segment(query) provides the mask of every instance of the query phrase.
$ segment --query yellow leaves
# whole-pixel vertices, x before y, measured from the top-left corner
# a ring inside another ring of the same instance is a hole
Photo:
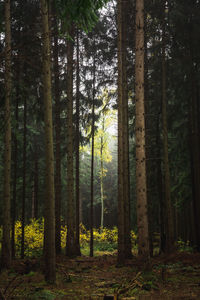
[[[28,256],[32,256],[41,253],[43,245],[43,238],[44,224],[44,220],[38,221],[40,220],[31,219],[29,224],[26,225],[25,228],[24,232],[25,236],[25,255]],[[16,252],[20,254],[21,244],[21,233],[22,235],[21,221],[17,221],[15,224],[15,236]]]
[[[25,225],[25,256],[36,256],[41,255],[43,248],[44,224],[44,219],[39,220],[31,219],[29,224]],[[111,229],[107,228],[100,228],[98,229],[94,228],[93,233],[94,241],[99,242],[105,243],[116,244],[118,237],[118,231],[117,226]],[[21,236],[22,230],[20,221],[15,222],[15,232],[16,254],[20,256],[21,244]],[[80,243],[82,248],[88,245],[90,240],[90,230],[87,230],[83,224],[80,224]],[[61,247],[64,249],[66,245],[66,241],[67,229],[66,225],[61,225]],[[137,237],[135,232],[131,231],[131,239],[133,244],[136,244]],[[2,229],[0,227],[0,239],[1,237],[1,233]]]

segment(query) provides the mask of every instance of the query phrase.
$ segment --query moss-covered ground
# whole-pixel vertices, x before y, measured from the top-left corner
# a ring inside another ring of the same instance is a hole
[[[56,284],[52,285],[45,284],[43,273],[43,263],[41,259],[32,259],[18,260],[14,261],[10,270],[1,272],[0,277],[0,299],[28,299],[73,299],[105,299],[107,295],[111,297],[106,299],[152,299],[183,299],[187,300],[192,299],[200,299],[200,254],[178,252],[169,256],[161,255],[151,259],[150,265],[145,264],[135,256],[123,266],[117,265],[117,258],[115,253],[111,254],[106,254],[92,258],[84,256],[72,259],[62,255],[57,258],[57,277]]]

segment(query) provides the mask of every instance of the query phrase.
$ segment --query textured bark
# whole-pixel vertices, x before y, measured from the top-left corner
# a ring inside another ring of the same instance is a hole
[[[59,75],[58,52],[58,25],[57,18],[55,14],[55,8],[54,10],[54,18],[53,22],[54,34],[53,40],[54,39],[53,55],[54,59],[54,85],[55,107],[55,241],[56,253],[59,254],[61,253],[61,131],[60,108],[60,96],[59,79]]]
[[[39,172],[38,161],[37,144],[36,146],[35,155],[34,172],[34,218],[37,219],[38,219],[38,199],[39,183],[38,176]]]
[[[124,198],[125,230],[124,234],[125,244],[125,258],[132,258],[130,231],[130,185],[129,162],[129,141],[128,108],[128,99],[127,76],[127,27],[127,10],[128,6],[127,5],[127,1],[122,0],[122,16],[123,20],[122,25],[122,37],[123,35],[122,44],[122,98],[123,120],[123,164],[124,172],[123,170],[124,176],[123,180],[124,190]]]
[[[12,258],[15,258],[15,230],[16,212],[16,206],[17,192],[17,188],[18,160],[17,161],[18,155],[18,143],[17,136],[16,136],[18,128],[19,112],[19,98],[20,90],[19,92],[20,78],[20,72],[18,69],[18,76],[16,92],[16,98],[15,115],[16,127],[15,125],[14,144],[14,153],[13,158],[14,162],[13,179],[13,190],[12,209],[12,229],[11,246]]]
[[[92,129],[91,127],[92,133],[92,137],[91,156],[91,189],[90,194],[91,194],[90,213],[90,257],[93,257],[93,235],[94,217],[94,210],[93,206],[94,200],[94,135],[95,117],[95,102],[94,104],[95,96],[95,89],[96,75],[96,71],[95,58],[94,56],[93,65],[93,99],[92,108]]]
[[[200,207],[200,201],[199,203],[200,195],[200,159],[199,155],[200,149],[200,135],[199,112],[200,111],[199,104],[199,99],[197,81],[196,76],[197,76],[196,72],[194,68],[193,59],[193,50],[191,45],[190,53],[191,51],[191,58],[190,91],[190,96],[189,103],[190,111],[189,115],[190,141],[191,165],[192,183],[193,204],[194,226],[195,232],[194,241],[194,245],[199,253],[200,251],[200,225],[199,221]]]
[[[127,93],[126,56],[126,7],[127,3],[123,0],[118,0],[118,7],[117,19],[118,27],[118,263],[124,263],[125,258],[131,257],[130,223],[130,206],[129,167],[129,146],[128,123],[128,97]]]
[[[73,132],[73,52],[74,46],[72,40],[68,40],[67,43],[67,233],[66,256],[74,256],[76,253],[76,247],[75,226],[75,206],[74,191],[73,156],[74,133]],[[72,27],[69,33],[72,38],[73,35],[73,29]]]
[[[43,75],[44,97],[44,110],[45,132],[45,146],[46,168],[46,187],[44,221],[44,245],[45,267],[45,280],[51,283],[55,282],[56,277],[55,262],[55,217],[54,178],[54,163],[53,140],[53,133],[52,110],[51,80],[51,75],[50,68],[51,64],[50,55],[50,42],[49,35],[48,12],[48,5],[47,0],[40,0],[41,8],[42,23],[43,45]]]
[[[165,246],[165,240],[166,242],[165,233],[165,225],[164,218],[165,206],[163,194],[162,172],[161,167],[161,159],[157,159],[156,165],[156,169],[157,187],[157,192],[159,200],[159,215],[160,235],[160,252],[164,252]],[[159,122],[160,124],[159,116],[157,117],[156,132],[156,149],[157,149],[156,153],[156,157],[159,158],[161,157],[161,152],[160,150],[162,147],[160,139],[160,129]]]
[[[36,142],[35,140],[36,150],[35,148],[34,161],[34,176],[32,192],[32,214],[31,214],[33,219],[37,219],[38,217],[38,171],[39,173],[38,164],[38,160],[37,147]]]
[[[5,143],[4,166],[4,170],[3,203],[3,233],[1,259],[1,267],[9,268],[11,262],[11,250],[10,227],[10,185],[11,163],[11,116],[10,107],[11,85],[11,34],[10,11],[10,0],[6,0],[5,3]]]
[[[76,57],[76,85],[76,251],[77,255],[81,255],[80,248],[80,232],[79,228],[80,222],[80,171],[79,173],[80,167],[79,151],[80,141],[80,131],[79,127],[80,119],[79,113],[80,115],[80,88],[79,59],[79,54],[80,56],[79,49],[79,32],[77,28],[77,32],[76,39],[77,45],[76,52],[77,50]]]
[[[25,244],[24,246],[25,234],[25,209],[26,191],[26,146],[27,130],[26,126],[27,120],[27,103],[26,96],[25,94],[24,103],[24,116],[23,141],[23,177],[22,196],[22,207],[21,224],[22,228],[21,241],[21,257],[23,260],[24,256],[24,250]]]
[[[146,177],[146,164],[145,141],[145,120],[144,97],[144,0],[136,0],[136,59],[135,66],[136,94],[135,98],[136,102],[135,106],[136,112],[135,129],[136,135],[136,186],[137,208],[137,215],[138,237],[138,253],[146,259],[150,258],[149,257],[149,248],[148,225],[147,198]]]
[[[167,109],[166,86],[166,69],[165,46],[166,43],[165,38],[166,40],[165,33],[165,17],[164,17],[163,16],[162,33],[162,115],[163,137],[163,161],[164,183],[165,206],[165,226],[166,236],[165,251],[168,253],[172,252],[174,247],[173,226],[173,220],[171,200],[170,183],[170,172],[169,168],[168,147],[168,140],[167,117]],[[164,16],[165,16],[165,5],[165,1],[163,2],[164,8],[163,6]]]

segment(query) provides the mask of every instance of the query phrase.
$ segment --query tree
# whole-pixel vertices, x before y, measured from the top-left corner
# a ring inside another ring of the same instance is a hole
[[[93,78],[93,84],[92,103],[92,116],[91,135],[92,140],[91,147],[91,192],[90,213],[90,257],[93,257],[93,235],[94,213],[93,209],[94,203],[94,149],[95,129],[95,99],[96,91],[95,93],[96,75],[96,56],[94,53],[93,64],[93,70],[92,74]],[[94,47],[95,45],[95,40],[94,42]]]
[[[118,262],[123,263],[125,259],[131,256],[130,226],[130,198],[129,175],[129,146],[128,139],[129,141],[128,128],[128,103],[127,82],[126,47],[126,41],[127,37],[126,32],[126,2],[123,0],[119,0],[118,3],[117,24],[118,30]]]
[[[79,228],[80,224],[80,154],[79,150],[80,146],[80,65],[79,58],[80,54],[79,47],[79,31],[77,28],[76,39],[76,89],[76,242],[77,254],[79,255],[81,254],[80,249],[80,232]]]
[[[72,39],[68,39],[67,44],[67,232],[66,255],[68,256],[72,256],[76,255],[76,248],[75,227],[75,216],[74,181],[73,157],[74,134],[73,129],[73,57],[74,43]],[[71,37],[74,37],[74,28],[75,27],[71,26],[69,33]]]
[[[108,141],[110,137],[107,131],[110,125],[113,120],[113,111],[110,111],[110,108],[108,107],[110,98],[108,95],[108,90],[104,91],[102,96],[103,98],[103,106],[101,112],[100,127],[97,132],[96,135],[96,143],[95,145],[96,151],[95,151],[97,156],[100,157],[100,182],[101,190],[100,194],[101,204],[101,219],[100,226],[102,230],[104,226],[104,201],[105,197],[104,186],[104,180],[103,180],[106,175],[107,170],[104,166],[104,162],[109,162],[113,159],[108,148]]]
[[[11,251],[10,228],[10,189],[11,155],[11,113],[10,109],[11,87],[11,30],[10,7],[10,0],[6,0],[5,3],[5,138],[4,175],[4,184],[3,205],[4,203],[3,212],[3,238],[2,242],[1,263],[1,267],[9,268],[11,262]]]
[[[43,72],[44,106],[44,111],[45,133],[45,145],[46,167],[46,187],[45,208],[44,239],[44,245],[45,267],[45,279],[51,283],[55,282],[56,277],[55,262],[55,214],[54,191],[54,164],[53,141],[52,109],[51,82],[51,74],[50,70],[51,66],[50,61],[50,38],[49,34],[48,11],[48,4],[47,0],[40,0],[41,10],[42,23],[43,45]]]
[[[149,249],[148,226],[147,197],[146,178],[146,164],[145,141],[145,121],[144,98],[144,0],[136,0],[136,42],[135,65],[135,118],[136,146],[136,186],[137,208],[137,214],[138,236],[138,250],[139,254],[146,259],[150,258],[149,257]]]
[[[24,98],[24,121],[23,132],[24,130],[23,139],[23,184],[22,203],[22,209],[21,220],[22,226],[21,245],[21,256],[22,260],[24,257],[24,250],[25,244],[24,246],[25,234],[25,211],[26,193],[26,173],[27,175],[26,168],[26,161],[27,155],[26,151],[27,143],[27,98],[26,100],[27,95],[25,93]]]
[[[53,20],[53,36],[54,44],[53,48],[54,64],[54,86],[55,108],[55,241],[56,253],[59,254],[61,253],[61,122],[60,115],[61,111],[60,104],[60,85],[59,80],[60,76],[59,71],[59,64],[58,62],[59,58],[58,35],[58,22],[56,14],[55,4],[54,2],[53,13],[54,13]]]
[[[166,240],[165,249],[167,253],[168,253],[172,252],[174,247],[173,242],[174,244],[173,231],[173,220],[171,203],[170,186],[170,172],[169,168],[168,147],[168,141],[167,118],[167,110],[166,87],[166,62],[165,53],[166,49],[165,24],[166,19],[165,16],[165,5],[166,1],[163,1],[163,11],[162,34],[162,114],[163,136],[163,159],[164,179],[164,183],[165,207],[166,211],[165,212],[166,216],[165,218],[165,222]]]

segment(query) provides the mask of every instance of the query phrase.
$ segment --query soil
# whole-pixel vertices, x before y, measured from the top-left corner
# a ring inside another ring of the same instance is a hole
[[[12,268],[8,271],[1,272],[0,277],[0,299],[4,300],[13,299],[33,300],[44,299],[50,300],[59,299],[89,299],[106,299],[133,299],[137,300],[182,299],[188,300],[193,299],[200,299],[200,254],[182,253],[176,253],[169,256],[163,255],[152,258],[149,265],[135,257],[127,261],[124,266],[117,265],[117,258],[115,254],[111,255],[107,255],[91,258],[82,256],[74,259],[70,259],[62,255],[57,258],[57,277],[56,284],[52,285],[46,284],[42,273],[43,265],[42,261],[35,259],[17,260],[13,262]]]

